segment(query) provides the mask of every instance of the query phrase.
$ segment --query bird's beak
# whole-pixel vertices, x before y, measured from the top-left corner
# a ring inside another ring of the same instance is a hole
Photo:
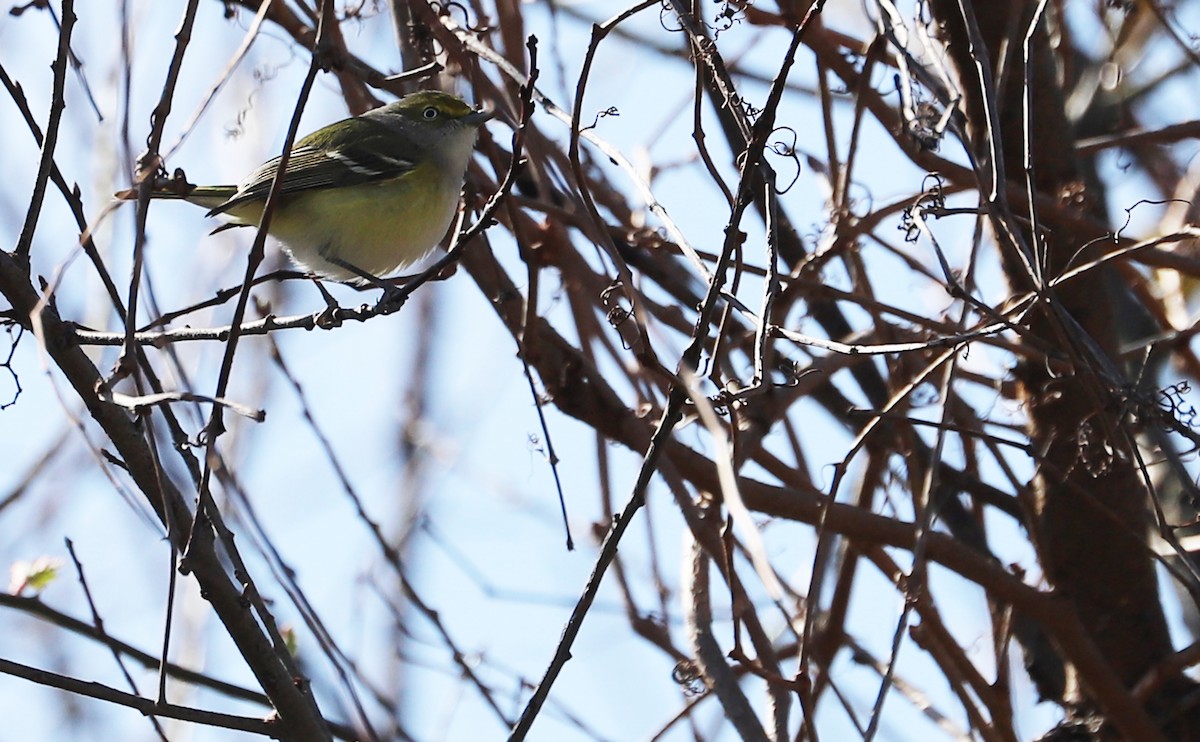
[[[470,125],[479,126],[495,117],[496,113],[494,109],[485,107],[474,111],[463,117],[463,120]]]

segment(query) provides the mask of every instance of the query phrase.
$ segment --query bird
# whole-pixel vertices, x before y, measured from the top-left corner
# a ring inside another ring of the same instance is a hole
[[[460,98],[443,92],[429,90],[416,92],[368,112],[330,124],[296,141],[291,149],[268,232],[279,241],[297,267],[317,277],[359,285],[370,284],[388,289],[382,279],[423,259],[442,241],[456,212],[466,172],[480,126],[495,116],[493,111],[474,108]],[[228,222],[214,231],[241,226],[257,227],[281,159],[277,156],[260,165],[237,185],[198,186],[188,183],[179,170],[173,178],[160,178],[151,192],[151,198],[179,199],[208,209],[207,216],[223,216]],[[137,188],[115,194],[119,200],[137,199]]]

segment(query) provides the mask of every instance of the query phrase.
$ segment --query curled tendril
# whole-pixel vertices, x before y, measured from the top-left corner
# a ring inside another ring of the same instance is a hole
[[[941,174],[936,173],[927,173],[922,180],[922,190],[926,193],[935,193],[937,196],[941,205],[944,206],[944,186],[945,182]]]
[[[1142,206],[1158,206],[1170,204],[1177,204],[1191,207],[1195,205],[1192,200],[1176,198],[1168,198],[1166,199],[1140,199],[1129,206],[1123,208],[1126,217],[1121,227],[1117,229],[1113,235],[1114,240],[1122,238],[1123,232],[1130,226],[1132,220],[1132,215],[1135,210]]]
[[[769,143],[769,149],[776,154],[793,162],[795,166],[795,171],[787,185],[782,188],[776,187],[776,194],[785,195],[797,183],[801,170],[801,164],[796,148],[798,137],[797,132],[790,127],[783,126],[775,129],[772,134],[790,135],[791,142],[777,141]]]
[[[730,96],[730,104],[740,106],[747,117],[752,120],[756,121],[764,109],[755,106],[739,95],[734,94]]]
[[[659,19],[660,25],[664,30],[671,33],[683,31],[684,27],[676,12],[664,1],[660,7]],[[668,25],[668,18],[673,18],[678,27],[673,28]]]
[[[453,10],[457,9],[462,14],[462,22],[458,22],[458,25],[470,33],[482,36],[492,31],[492,27],[485,25],[475,26],[470,21],[470,14],[466,6],[454,0],[443,2],[436,0],[429,5],[437,15],[451,16]]]
[[[12,380],[13,386],[13,392],[11,398],[6,401],[0,401],[0,411],[16,404],[19,397],[23,390],[18,375],[13,367],[12,362],[18,345],[24,334],[24,326],[13,323],[6,325],[5,329],[10,338],[10,349],[4,361],[0,363],[0,367],[5,370]]]
[[[683,688],[685,695],[693,697],[704,692],[704,685],[698,665],[693,660],[685,659],[678,662],[673,669],[671,676],[673,681]]]
[[[944,180],[939,173],[927,173],[922,182],[922,193],[914,203],[903,211],[898,229],[905,233],[905,242],[914,243],[919,238],[920,230],[916,217],[917,213],[923,216],[932,211],[940,210],[945,208]]]
[[[729,0],[724,0],[714,20],[713,28],[714,30],[714,38],[718,37],[721,33],[740,23],[743,19],[741,15],[742,10]]]
[[[613,328],[617,330],[631,318],[633,312],[621,305],[621,300],[623,285],[621,281],[615,280],[601,292],[600,297],[602,305],[606,311],[606,320]],[[621,333],[622,343],[627,351],[630,347],[623,334]]]
[[[580,133],[594,129],[598,126],[600,119],[611,116],[619,116],[620,112],[618,108],[614,106],[611,106],[598,112],[594,118],[592,124],[589,125],[580,129]]]
[[[1160,399],[1159,405],[1163,412],[1183,426],[1193,428],[1199,413],[1194,406],[1186,401],[1184,397],[1190,392],[1190,383],[1185,380],[1159,390]]]

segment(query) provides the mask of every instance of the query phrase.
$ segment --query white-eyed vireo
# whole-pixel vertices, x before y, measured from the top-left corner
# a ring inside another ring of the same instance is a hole
[[[479,126],[491,118],[493,112],[474,109],[459,98],[437,91],[421,91],[356,117],[333,123],[298,140],[292,149],[282,180],[280,197],[269,226],[269,233],[282,243],[296,265],[321,277],[356,283],[375,282],[423,258],[442,240],[453,218]],[[181,180],[168,181],[152,193],[153,198],[179,198],[210,209],[208,215],[225,215],[231,219],[229,226],[257,226],[281,158],[277,157],[256,168],[239,186],[193,186]],[[120,199],[137,198],[133,189],[117,194]]]

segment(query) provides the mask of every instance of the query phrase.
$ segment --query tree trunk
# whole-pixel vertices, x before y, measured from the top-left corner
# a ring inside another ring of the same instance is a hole
[[[991,172],[1002,173],[1009,187],[998,188],[989,213],[1008,279],[1016,292],[1042,290],[1039,305],[1025,320],[1032,342],[1047,351],[1052,361],[1025,361],[1017,369],[1039,469],[1034,484],[1037,499],[1036,541],[1052,587],[1066,598],[1120,679],[1131,688],[1173,651],[1158,594],[1154,562],[1146,541],[1149,500],[1137,464],[1135,445],[1122,418],[1124,381],[1117,370],[1118,335],[1111,296],[1115,286],[1107,269],[1091,271],[1052,289],[1045,287],[1055,276],[1099,254],[1101,232],[1087,233],[1059,224],[1041,224],[1037,235],[1029,224],[1039,224],[1021,193],[1030,183],[1037,192],[1104,224],[1104,197],[1075,153],[1075,139],[1064,108],[1064,93],[1045,18],[1028,34],[1038,3],[1025,1],[977,3],[935,0],[932,5],[963,89],[969,145],[977,163],[985,202]],[[1189,685],[1181,676],[1150,703],[1151,710],[1172,718],[1174,701]],[[1043,688],[1042,693],[1088,706],[1088,688]],[[1174,729],[1172,739],[1194,738],[1196,733]],[[1004,239],[1005,228],[1016,233],[1017,240]],[[1041,279],[1027,268],[1040,263]]]

